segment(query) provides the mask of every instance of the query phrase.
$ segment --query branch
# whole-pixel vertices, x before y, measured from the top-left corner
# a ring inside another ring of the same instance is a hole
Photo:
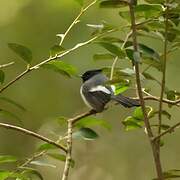
[[[70,120],[68,120],[68,127],[67,142],[67,150],[65,164],[63,173],[62,180],[67,180],[68,178],[69,171],[71,163],[72,157],[71,158],[72,148],[72,126],[73,128],[72,123],[72,121]]]
[[[155,141],[160,139],[160,138],[168,133],[170,133],[174,131],[174,129],[178,127],[179,125],[180,127],[180,122],[178,122],[178,123],[169,128],[165,131],[160,134],[152,139],[152,141]]]
[[[167,53],[168,37],[168,14],[169,8],[167,5],[166,9],[167,8],[165,12],[165,33],[164,50],[163,62],[162,73],[161,90],[159,102],[159,111],[158,115],[159,121],[158,133],[160,136],[161,132],[162,118],[163,102],[163,98],[165,89],[166,77],[166,67],[167,57]],[[159,137],[158,146],[159,147],[158,150],[160,154],[160,139]],[[166,4],[168,4],[168,0],[166,0]]]
[[[29,136],[31,136],[46,142],[53,145],[62,150],[65,152],[67,152],[66,148],[62,145],[57,143],[55,143],[57,142],[50,139],[39,134],[24,128],[8,124],[2,123],[0,123],[0,127],[7,128],[5,129],[10,129],[18,131]]]
[[[4,68],[9,66],[15,63],[13,62],[8,62],[10,63],[0,65],[0,68]]]
[[[114,79],[113,78],[114,71],[116,64],[118,60],[118,56],[117,55],[114,59],[113,63],[111,67],[110,80]]]
[[[65,165],[63,173],[62,180],[67,180],[68,178],[69,171],[71,163],[72,157],[71,158],[72,148],[72,133],[73,125],[79,120],[83,118],[91,115],[95,114],[97,113],[93,110],[89,110],[91,111],[88,111],[79,115],[76,116],[67,120],[68,124],[68,128],[67,141],[67,147],[66,158]]]
[[[78,23],[81,16],[92,6],[98,1],[96,0],[93,1],[93,2],[88,5],[86,6],[88,7],[82,7],[79,13],[72,23],[70,25],[64,34],[61,34],[61,40],[59,45],[63,45],[62,44],[65,38],[70,31],[73,27],[74,25]]]
[[[137,89],[141,105],[142,111],[144,116],[144,120],[145,126],[147,130],[148,138],[149,136],[149,141],[151,145],[156,168],[158,179],[159,180],[163,180],[163,174],[161,166],[160,157],[157,150],[157,146],[155,142],[154,144],[151,140],[154,136],[151,128],[149,120],[147,115],[145,103],[143,96],[143,94],[141,84],[139,68],[139,65],[137,61],[136,61],[132,63],[134,63],[136,77]],[[136,23],[135,19],[134,8],[133,1],[131,0],[129,4],[129,10],[131,19],[132,33],[133,44],[134,52],[137,53],[138,53],[138,49],[137,34]]]

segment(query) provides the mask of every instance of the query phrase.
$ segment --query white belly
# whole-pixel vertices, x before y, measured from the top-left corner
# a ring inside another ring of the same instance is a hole
[[[80,92],[81,96],[84,102],[88,107],[92,109],[92,107],[88,102],[85,97],[82,91],[82,87],[81,85]]]

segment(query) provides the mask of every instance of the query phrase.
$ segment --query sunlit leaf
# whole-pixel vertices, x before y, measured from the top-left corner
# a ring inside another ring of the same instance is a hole
[[[32,54],[31,50],[30,50],[26,47],[19,44],[13,43],[8,43],[8,47],[12,50],[23,59],[26,63],[30,64],[30,63],[32,60]]]
[[[41,144],[38,148],[39,151],[48,150],[53,149],[57,149],[57,147],[51,144],[45,143],[43,144]]]
[[[77,122],[75,124],[76,127],[80,128],[87,127],[100,126],[106,128],[107,130],[111,130],[111,125],[107,122],[101,119],[97,119],[96,117],[93,117],[89,116],[91,117],[86,117],[81,119]]]
[[[12,172],[4,170],[0,170],[0,180],[6,180],[12,173]]]
[[[0,155],[0,164],[3,163],[7,163],[16,162],[17,160],[18,159],[14,156],[8,155]]]
[[[118,83],[113,85],[115,86],[115,90],[114,94],[117,95],[124,92],[129,89],[129,85],[128,84],[124,84]]]
[[[5,77],[5,73],[1,70],[0,71],[0,83],[3,84],[4,82]]]
[[[94,140],[98,138],[99,137],[97,133],[93,130],[89,128],[80,128],[79,130],[73,133],[73,138],[81,139],[88,140]]]
[[[59,60],[54,60],[41,66],[42,67],[48,69],[50,69],[63,75],[65,75],[69,77],[70,77],[76,74],[77,72],[76,68],[74,66]]]
[[[127,131],[132,130],[139,128],[142,128],[143,122],[142,121],[138,121],[138,120],[131,116],[129,116],[124,120],[122,122],[125,127],[126,132]]]
[[[143,121],[144,119],[144,115],[142,109],[142,107],[139,107],[135,108],[135,109],[133,113],[133,116],[135,119]],[[148,114],[153,110],[152,107],[148,106],[146,106],[146,113]]]

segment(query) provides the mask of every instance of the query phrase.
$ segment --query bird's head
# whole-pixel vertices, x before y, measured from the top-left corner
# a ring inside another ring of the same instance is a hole
[[[92,70],[86,71],[83,75],[82,73],[81,77],[83,81],[84,82],[88,80],[92,77],[102,72],[102,69],[94,69],[96,70]]]

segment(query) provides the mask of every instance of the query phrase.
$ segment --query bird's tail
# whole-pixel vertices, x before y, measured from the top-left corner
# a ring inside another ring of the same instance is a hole
[[[140,102],[137,100],[127,97],[124,96],[120,94],[118,95],[111,96],[113,97],[110,99],[114,100],[122,105],[127,108],[130,108],[134,106],[140,106]]]

